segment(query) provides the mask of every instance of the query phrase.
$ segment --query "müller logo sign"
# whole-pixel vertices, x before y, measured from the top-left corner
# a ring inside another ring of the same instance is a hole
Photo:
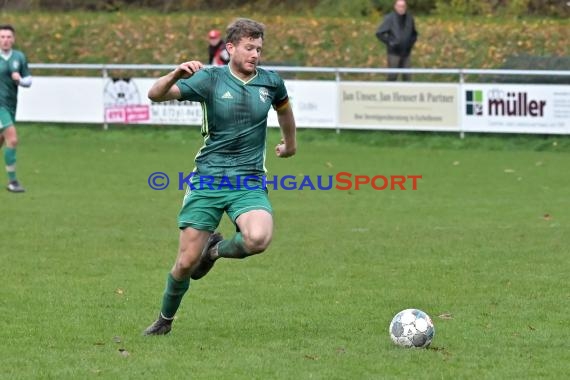
[[[466,115],[471,116],[483,116],[486,108],[488,116],[517,117],[543,117],[545,112],[547,101],[543,99],[532,99],[528,92],[522,91],[505,91],[498,89],[492,89],[487,92],[486,100],[482,90],[470,90],[466,91]]]

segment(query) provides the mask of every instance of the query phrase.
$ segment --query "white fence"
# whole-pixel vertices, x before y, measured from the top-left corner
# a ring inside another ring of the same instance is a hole
[[[329,75],[331,80],[307,80],[285,79],[298,127],[316,128],[431,131],[457,132],[462,135],[467,132],[533,133],[548,134],[570,134],[570,85],[550,84],[519,84],[521,76],[544,77],[552,81],[553,77],[570,77],[570,70],[546,71],[511,70],[445,69],[384,69],[268,66],[264,68],[283,73],[312,73],[316,76]],[[30,69],[99,71],[102,76],[34,76],[33,88],[20,90],[17,119],[21,121],[65,123],[100,123],[106,128],[113,123],[176,125],[200,125],[202,117],[201,105],[191,102],[151,103],[146,95],[155,78],[136,77],[136,73],[142,70],[153,70],[165,73],[176,66],[172,65],[31,64]],[[347,80],[347,74],[352,78],[360,74],[386,74],[396,72],[437,76],[456,77],[456,82],[390,82],[374,80]],[[468,83],[466,79],[472,76],[512,77],[512,83]],[[127,78],[114,78],[109,74],[117,70],[133,72],[134,76]],[[277,126],[276,114],[271,111],[268,122],[269,126]]]

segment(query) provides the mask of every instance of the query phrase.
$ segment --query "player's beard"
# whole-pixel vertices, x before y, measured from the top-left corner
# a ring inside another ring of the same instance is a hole
[[[238,67],[239,71],[243,74],[249,76],[253,75],[256,71],[257,63],[259,61],[255,61],[255,64],[248,60],[244,60],[246,61],[241,62]]]

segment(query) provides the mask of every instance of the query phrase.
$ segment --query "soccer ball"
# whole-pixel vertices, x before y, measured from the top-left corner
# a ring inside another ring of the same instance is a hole
[[[435,334],[435,329],[430,317],[424,312],[418,309],[406,309],[396,314],[392,320],[389,329],[390,337],[395,344],[403,347],[412,348],[425,348],[429,346]]]

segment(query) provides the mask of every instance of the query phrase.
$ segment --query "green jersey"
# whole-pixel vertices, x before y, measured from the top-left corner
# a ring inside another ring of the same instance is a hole
[[[12,50],[10,54],[7,58],[5,56],[0,54],[0,107],[4,108],[15,116],[16,112],[18,91],[18,86],[11,76],[15,72],[19,72],[22,78],[30,76],[27,59],[21,51],[16,50]]]
[[[204,138],[204,144],[195,157],[196,173],[200,176],[213,176],[217,184],[222,179],[235,184],[241,178],[249,175],[261,178],[265,173],[266,134],[268,113],[272,105],[276,109],[288,102],[288,95],[283,81],[276,73],[258,68],[255,76],[246,83],[234,75],[228,66],[204,68],[189,78],[178,81],[177,85],[181,92],[181,100],[201,102],[203,112],[202,131]]]

